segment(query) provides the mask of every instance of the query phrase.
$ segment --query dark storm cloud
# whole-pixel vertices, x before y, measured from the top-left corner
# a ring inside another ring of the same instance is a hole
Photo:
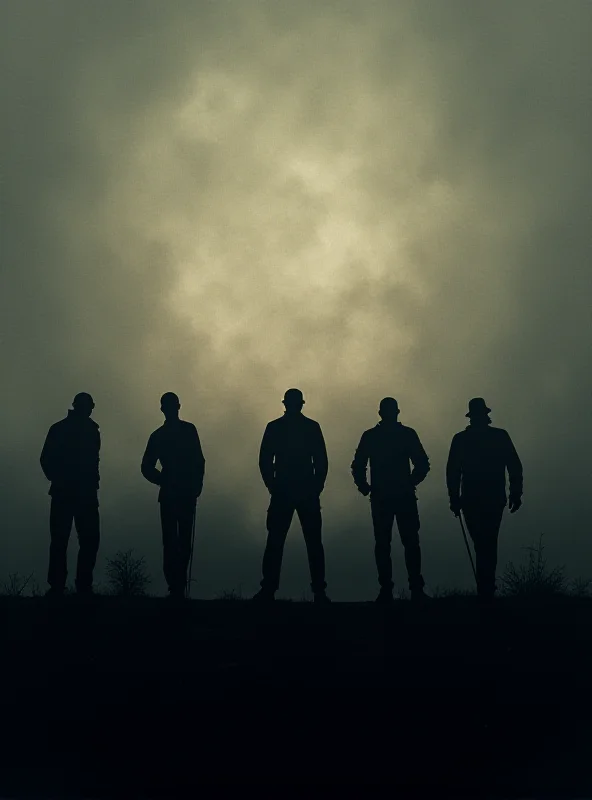
[[[494,422],[511,431],[526,466],[526,507],[506,524],[502,560],[544,531],[553,557],[592,573],[592,555],[587,540],[591,382],[587,361],[590,348],[590,55],[591,10],[589,3],[466,3],[172,3],[8,2],[1,6],[3,130],[2,296],[3,452],[1,462],[8,524],[1,548],[6,569],[44,568],[46,503],[36,459],[48,425],[63,414],[75,391],[92,391],[104,437],[102,497],[104,553],[132,545],[147,554],[156,573],[159,543],[154,495],[138,474],[138,462],[148,433],[159,424],[158,396],[170,388],[180,394],[185,416],[199,425],[208,464],[201,518],[202,560],[198,575],[206,594],[228,585],[254,589],[258,576],[266,497],[255,468],[263,424],[282,410],[278,400],[288,385],[301,385],[309,402],[305,410],[323,423],[330,449],[330,477],[324,499],[330,577],[340,597],[364,597],[373,587],[368,506],[351,488],[348,467],[361,430],[375,423],[378,399],[387,394],[398,396],[404,422],[418,428],[434,469],[421,490],[427,579],[432,584],[462,584],[468,572],[444,495],[443,469],[450,437],[463,424],[467,398],[483,394],[494,409]],[[294,533],[286,557],[286,591],[296,593],[306,582],[303,545]]]

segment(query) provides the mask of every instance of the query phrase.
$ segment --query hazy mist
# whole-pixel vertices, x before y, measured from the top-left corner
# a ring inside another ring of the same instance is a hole
[[[493,424],[508,429],[524,464],[524,507],[502,523],[500,564],[544,533],[550,561],[567,565],[569,575],[592,575],[591,503],[592,199],[592,3],[498,0],[271,1],[107,0],[5,0],[0,6],[1,187],[0,300],[2,533],[0,540],[0,574],[35,571],[43,587],[47,565],[49,497],[38,459],[48,427],[64,415],[79,390],[93,394],[102,435],[102,540],[97,578],[100,583],[105,556],[129,547],[146,556],[155,591],[163,591],[157,492],[139,473],[147,436],[162,423],[158,399],[165,390],[180,394],[182,417],[197,424],[206,460],[205,488],[198,510],[194,595],[208,597],[225,588],[257,589],[268,498],[256,465],[264,424],[282,414],[282,392],[293,385],[304,390],[306,414],[321,422],[329,452],[329,478],[322,498],[329,593],[337,600],[370,598],[376,590],[369,505],[354,486],[348,469],[361,432],[376,423],[378,402],[386,394],[398,398],[402,422],[417,429],[433,469],[419,489],[425,576],[428,586],[469,586],[472,578],[457,522],[449,512],[443,470],[452,434],[464,427],[468,398],[483,395],[492,409]],[[286,545],[281,595],[299,597],[309,584],[304,545],[296,519]],[[405,585],[402,551],[395,531],[393,555],[397,585]]]

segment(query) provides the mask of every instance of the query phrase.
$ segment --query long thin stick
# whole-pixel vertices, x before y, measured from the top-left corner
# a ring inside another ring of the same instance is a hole
[[[462,519],[461,513],[459,513],[459,519],[464,540],[469,557],[471,564],[472,569],[474,576],[476,584],[477,582],[477,577],[472,555],[466,534]]]
[[[191,549],[189,571],[186,588],[186,596],[190,597],[191,590],[192,574],[192,570],[194,547],[195,536],[196,520],[196,508],[195,506],[193,514],[192,534]]]

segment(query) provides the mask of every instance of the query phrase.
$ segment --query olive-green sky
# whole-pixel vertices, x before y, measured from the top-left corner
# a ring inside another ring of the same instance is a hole
[[[457,523],[448,511],[443,472],[450,439],[464,425],[467,400],[481,394],[493,409],[493,424],[509,429],[525,467],[524,508],[503,523],[500,560],[522,557],[520,548],[544,533],[550,562],[566,564],[570,575],[592,575],[591,502],[592,188],[592,4],[586,0],[363,0],[320,3],[316,0],[141,0],[4,0],[0,6],[1,192],[0,244],[1,482],[0,574],[34,571],[44,585],[48,540],[48,488],[37,461],[47,428],[65,414],[76,391],[91,391],[102,433],[102,541],[97,580],[101,581],[105,555],[131,547],[146,556],[155,591],[163,591],[156,489],[141,478],[139,464],[147,437],[162,422],[158,397],[169,389],[180,394],[183,417],[197,423],[207,462],[205,488],[199,509],[195,567],[196,595],[212,596],[224,588],[253,592],[259,583],[267,498],[256,465],[264,424],[282,413],[281,396],[290,385],[304,390],[307,414],[321,422],[329,446],[330,472],[323,498],[329,589],[336,599],[371,598],[376,588],[368,502],[354,490],[348,468],[360,433],[377,422],[377,402],[387,394],[400,400],[401,421],[417,429],[433,468],[419,490],[425,575],[429,588],[470,585],[471,575]],[[298,597],[309,587],[304,547],[296,520],[286,547],[281,595]],[[395,534],[394,560],[397,582],[403,584],[402,551]]]

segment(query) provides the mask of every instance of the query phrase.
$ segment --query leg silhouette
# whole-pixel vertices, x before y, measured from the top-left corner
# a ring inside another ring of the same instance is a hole
[[[320,501],[317,495],[297,503],[297,511],[306,545],[311,579],[311,588],[314,594],[324,592],[326,588],[325,573],[325,558],[322,540],[322,521]]]
[[[270,503],[267,514],[267,527],[268,533],[265,551],[263,557],[262,572],[263,578],[261,582],[262,588],[272,593],[278,590],[279,584],[284,545],[293,516],[295,508],[294,502],[288,498],[276,494],[271,496]]]
[[[467,528],[475,546],[477,581],[478,595],[486,599],[493,597],[496,589],[495,578],[497,563],[497,552],[498,536],[504,510],[503,506],[491,507],[484,505],[471,504],[464,508],[464,514]]]
[[[60,593],[65,588],[67,576],[67,549],[74,517],[74,510],[72,502],[66,497],[54,496],[51,501],[50,512],[50,549],[48,575],[48,582],[52,590]]]
[[[100,528],[98,502],[78,503],[75,509],[74,518],[79,544],[79,549],[77,562],[76,585],[77,591],[82,592],[92,591],[93,576],[100,540]]]
[[[406,496],[397,501],[396,512],[397,525],[403,546],[408,578],[409,589],[413,592],[421,589],[425,586],[421,571],[421,554],[419,538],[420,521],[415,497]]]
[[[395,507],[393,502],[383,499],[371,498],[371,508],[375,542],[375,557],[379,584],[382,590],[389,592],[393,590],[391,552],[392,530],[395,514]]]

